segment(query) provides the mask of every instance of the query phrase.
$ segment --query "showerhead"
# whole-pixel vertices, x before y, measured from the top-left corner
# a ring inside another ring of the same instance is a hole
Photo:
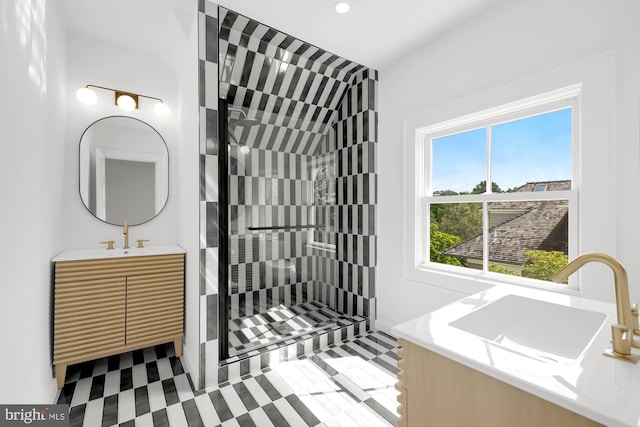
[[[253,119],[248,118],[247,113],[240,108],[228,107],[229,120],[228,118],[229,131],[228,134],[231,141],[235,142],[235,144],[239,146],[239,150],[241,154],[245,155],[249,153],[250,149],[244,142],[242,143],[238,140],[234,134],[234,129],[241,127],[251,127],[260,124],[259,120]],[[234,116],[231,115],[235,112]]]
[[[260,122],[256,119],[252,119],[248,118],[247,113],[241,109],[232,107],[229,107],[229,124],[235,126],[250,127],[258,125]],[[238,113],[236,117],[231,117],[233,112]]]
[[[239,126],[250,127],[255,126],[259,124],[259,121],[256,119],[250,119],[246,118],[244,119],[239,119],[232,122],[234,126]]]

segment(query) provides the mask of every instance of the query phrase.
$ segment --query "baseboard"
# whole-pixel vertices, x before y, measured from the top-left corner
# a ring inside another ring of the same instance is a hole
[[[47,400],[53,404],[57,404],[59,397],[60,393],[62,389],[59,389],[57,385],[57,379],[53,378],[50,386],[50,390],[48,394],[51,397]]]
[[[185,373],[189,373],[195,389],[197,390],[200,383],[199,380],[199,373],[200,375],[199,369],[193,369],[193,364],[192,366],[191,360],[188,356],[188,351],[186,351],[186,347],[183,347],[183,354],[180,358],[182,364],[185,371]]]
[[[376,329],[386,333],[397,338],[394,334],[391,333],[392,328],[396,325],[390,325],[384,322],[377,319],[375,321],[375,327]]]

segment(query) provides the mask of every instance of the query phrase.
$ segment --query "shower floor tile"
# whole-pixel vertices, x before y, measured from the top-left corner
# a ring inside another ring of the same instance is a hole
[[[86,427],[107,426],[204,426],[208,427],[229,426],[279,427],[330,426],[366,426],[383,427],[396,426],[397,393],[395,386],[398,369],[397,343],[394,338],[381,332],[372,331],[315,351],[310,355],[286,362],[205,390],[194,390],[189,374],[185,373],[179,358],[175,357],[172,345],[164,345],[70,366],[65,385],[61,391],[57,403],[70,405],[70,426]]]
[[[314,333],[318,334],[324,332],[342,328],[355,323],[363,321],[364,317],[352,315],[344,315],[333,310],[323,303],[313,301],[291,306],[280,305],[258,314],[253,314],[229,321],[229,357],[281,342],[299,336]]]

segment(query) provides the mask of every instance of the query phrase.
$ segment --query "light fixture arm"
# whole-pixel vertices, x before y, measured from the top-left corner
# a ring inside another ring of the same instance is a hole
[[[146,95],[138,94],[133,92],[129,92],[111,88],[97,85],[96,85],[89,84],[84,87],[88,88],[91,87],[98,88],[100,89],[113,91],[114,93],[132,96],[141,97],[158,100],[159,101],[163,103],[165,102],[163,100],[159,98]]]
[[[76,95],[81,102],[88,105],[95,103],[96,99],[95,93],[91,88],[106,90],[114,92],[115,97],[114,100],[115,104],[126,111],[130,111],[138,108],[139,98],[141,97],[151,99],[158,101],[154,107],[154,111],[160,118],[170,115],[170,108],[165,104],[161,98],[124,91],[103,86],[97,85],[89,84],[84,87],[79,89],[76,93]]]

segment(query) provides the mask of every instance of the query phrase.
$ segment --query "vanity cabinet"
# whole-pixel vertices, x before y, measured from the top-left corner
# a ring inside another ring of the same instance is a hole
[[[461,364],[424,348],[404,339],[400,339],[398,383],[395,388],[401,393],[398,397],[399,427],[446,426],[542,426],[546,427],[595,426],[602,425],[584,417]]]
[[[54,261],[54,292],[53,361],[59,388],[64,385],[67,366],[73,364],[169,342],[174,342],[176,355],[181,357],[184,319],[184,253],[146,256],[136,256],[82,260]]]

